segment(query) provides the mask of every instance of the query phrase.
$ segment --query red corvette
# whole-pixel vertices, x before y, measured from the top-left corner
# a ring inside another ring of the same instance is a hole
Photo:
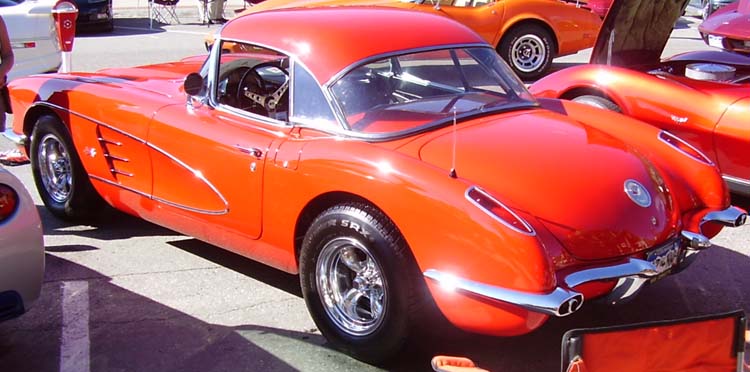
[[[740,0],[740,1],[726,6],[722,8],[708,18],[699,26],[699,30],[705,42],[709,45],[733,51],[750,54],[750,0]]]
[[[673,26],[685,7],[686,0],[616,0],[605,21],[592,55],[590,64],[564,69],[539,80],[530,87],[530,91],[538,97],[570,99],[617,111],[657,126],[687,141],[692,150],[703,154],[721,169],[722,174],[732,190],[750,196],[750,121],[747,116],[750,111],[750,58],[739,54],[722,51],[704,51],[684,53],[663,61],[659,59]],[[651,24],[648,30],[635,25],[642,24]]]
[[[686,267],[723,227],[743,225],[747,213],[729,205],[728,191],[713,163],[672,134],[617,114],[566,101],[534,99],[489,44],[467,27],[441,16],[392,8],[345,7],[274,10],[230,20],[222,29],[210,54],[173,63],[86,73],[40,75],[17,80],[11,84],[15,132],[24,151],[29,152],[36,185],[47,208],[59,218],[72,219],[93,215],[102,200],[115,208],[292,273],[298,273],[308,309],[319,328],[334,346],[366,361],[379,361],[399,351],[411,330],[435,305],[450,322],[465,330],[497,335],[519,335],[540,327],[549,317],[566,316],[581,308],[584,300],[604,296],[613,303],[632,296],[646,283]]]

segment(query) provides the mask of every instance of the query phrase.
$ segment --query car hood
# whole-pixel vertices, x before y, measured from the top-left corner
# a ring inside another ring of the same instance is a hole
[[[191,58],[187,58],[182,61],[176,62],[124,68],[109,68],[90,73],[78,72],[74,74],[59,74],[58,77],[65,79],[75,79],[85,83],[122,85],[131,88],[170,97],[179,97],[184,100],[184,79],[190,73],[199,71],[206,56],[197,56]]]
[[[744,39],[750,39],[750,0],[740,0],[740,2],[731,4],[722,8],[707,19],[699,26],[699,30],[704,33],[712,33]]]
[[[657,65],[675,24],[685,9],[689,0],[615,0],[612,5],[604,20],[591,55],[590,63],[615,65],[625,67],[647,67]]]
[[[452,167],[453,146],[455,141],[455,167],[457,176],[483,189],[508,206],[520,212],[534,216],[538,222],[555,235],[569,253],[578,258],[588,260],[617,257],[645,249],[661,242],[674,234],[677,217],[668,195],[663,191],[668,189],[659,174],[637,150],[608,134],[565,116],[537,108],[506,116],[479,119],[470,123],[460,123],[454,133],[448,127],[443,134],[430,140],[421,147],[420,158],[427,163],[446,169],[446,175]],[[630,199],[624,190],[627,180],[635,180],[649,192],[652,201],[650,206],[642,207]]]

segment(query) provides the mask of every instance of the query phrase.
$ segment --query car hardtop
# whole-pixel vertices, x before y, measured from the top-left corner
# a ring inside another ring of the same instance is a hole
[[[343,7],[299,8],[270,10],[241,16],[230,21],[220,30],[219,39],[227,41],[243,41],[280,51],[295,58],[311,72],[318,82],[325,83],[350,66],[375,56],[402,51],[453,45],[488,45],[481,37],[467,27],[445,17],[425,13],[399,9],[355,6]]]

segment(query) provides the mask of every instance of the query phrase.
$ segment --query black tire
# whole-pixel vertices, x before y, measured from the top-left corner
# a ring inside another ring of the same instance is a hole
[[[33,131],[30,152],[31,166],[36,186],[43,202],[49,211],[57,217],[66,220],[79,220],[93,217],[102,210],[104,203],[91,184],[89,179],[76,152],[67,129],[55,116],[44,115],[37,120]]]
[[[615,103],[609,99],[600,96],[590,95],[583,95],[573,98],[572,101],[573,101],[604,109],[620,113],[622,112],[621,108]]]
[[[419,288],[424,286],[410,251],[395,225],[377,209],[363,203],[348,203],[329,208],[316,218],[305,236],[300,255],[300,277],[302,292],[310,314],[321,332],[333,347],[365,362],[376,364],[385,362],[400,350],[409,336],[425,297]],[[344,298],[355,299],[349,309],[355,308],[353,317],[346,313]],[[325,302],[323,293],[330,293],[347,294]],[[358,272],[351,266],[369,267]],[[351,263],[346,265],[345,257]],[[359,319],[359,323],[349,321]],[[374,297],[376,306],[372,306]]]
[[[510,66],[513,71],[524,81],[533,80],[537,79],[548,71],[556,52],[556,43],[554,37],[548,30],[541,26],[536,24],[521,24],[510,29],[502,38],[497,48],[499,54]]]

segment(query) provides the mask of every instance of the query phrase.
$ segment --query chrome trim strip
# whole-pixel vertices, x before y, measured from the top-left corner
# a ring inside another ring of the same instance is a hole
[[[647,261],[633,258],[629,258],[627,262],[610,266],[586,269],[572,273],[565,277],[565,284],[569,287],[574,287],[588,282],[622,278],[634,276],[648,278],[658,275],[658,271],[656,267]]]
[[[174,156],[149,142],[97,120],[60,106],[46,102],[40,102],[34,104],[51,107],[71,114],[92,122],[93,123],[114,131],[134,140],[162,154],[175,162],[179,165],[187,170],[207,185],[220,199],[225,206],[225,210],[217,211],[204,210],[186,206],[153,196],[102,178],[89,174],[89,177],[148,197],[149,198],[174,207],[198,213],[217,215],[228,213],[229,209],[228,202],[215,186],[205,178],[201,172],[196,170]]]
[[[215,211],[199,209],[186,206],[171,202],[160,198],[154,197],[138,190],[134,189],[94,175],[89,175],[89,178],[111,185],[147,198],[170,206],[192,212],[210,215],[222,215],[228,213],[228,208],[222,211]]]
[[[117,128],[111,126],[107,124],[96,119],[92,118],[88,116],[58,105],[47,102],[42,101],[38,101],[31,106],[44,106],[63,111],[81,118],[91,122],[95,124],[106,128],[116,132],[143,144],[147,144],[147,141]],[[96,138],[100,141],[100,136]]]
[[[722,175],[723,178],[729,187],[732,192],[741,193],[741,194],[750,195],[750,180],[726,175]]]
[[[503,288],[456,277],[434,269],[428,269],[422,275],[437,282],[448,289],[457,290],[492,300],[519,306],[531,311],[561,317],[567,316],[580,309],[584,300],[583,295],[577,292],[557,287],[549,293],[531,293]]]
[[[104,157],[119,161],[125,162],[129,162],[129,159],[125,158],[118,157],[110,154],[105,152]]]
[[[714,162],[698,149],[679,137],[665,130],[661,130],[657,136],[658,139],[672,148],[694,160],[699,161],[695,157],[679,148],[671,144],[662,138],[662,134],[666,135],[680,142],[690,148],[697,153],[703,158],[703,162],[708,165],[715,166]]]
[[[713,211],[706,214],[701,220],[700,225],[702,225],[707,222],[716,222],[729,227],[738,227],[744,225],[747,219],[747,212],[740,208],[733,206],[731,206],[726,209],[719,211]]]
[[[174,156],[158,147],[149,143],[147,145],[151,148],[167,157],[189,171],[209,187],[221,200],[225,207],[224,211],[204,212],[200,213],[215,214],[224,214],[229,212],[229,204],[225,197],[221,193],[211,182],[206,179],[202,172],[194,169]],[[195,211],[201,211],[197,209],[170,202],[160,198],[152,196],[153,199],[183,209]]]
[[[110,172],[116,174],[127,176],[129,177],[133,177],[134,175],[133,173],[129,173],[121,171],[118,170],[114,168],[110,168]]]
[[[100,137],[99,137],[96,139],[100,142],[117,146],[122,146],[122,143],[117,141],[110,140]]]
[[[529,223],[519,216],[509,208],[485,191],[477,186],[470,186],[465,192],[465,198],[481,210],[500,223],[513,230],[524,235],[531,236],[535,236],[536,234],[535,230]],[[524,231],[512,225],[490,211],[486,209],[470,197],[469,194],[471,190],[475,190],[499,205],[524,225],[524,227],[529,231]]]

